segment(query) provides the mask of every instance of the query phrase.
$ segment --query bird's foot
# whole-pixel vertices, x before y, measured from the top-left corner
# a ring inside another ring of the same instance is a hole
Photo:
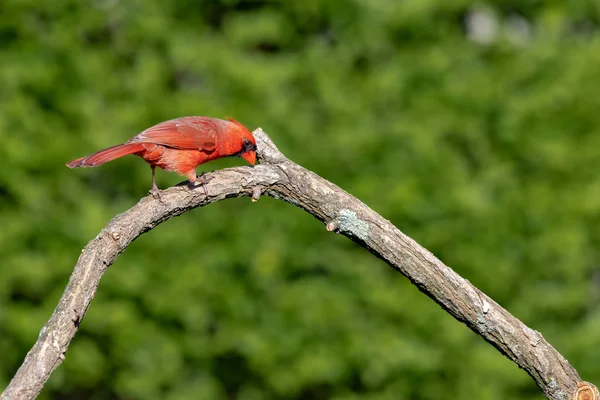
[[[162,202],[162,197],[161,199],[160,190],[157,188],[159,187],[153,186],[149,192],[149,193],[153,198]]]
[[[190,182],[191,186],[191,189],[194,189],[200,186],[202,187],[204,192],[205,196],[208,196],[208,194],[206,186],[214,177],[207,177],[204,173],[201,175],[196,177],[196,179],[192,182]]]

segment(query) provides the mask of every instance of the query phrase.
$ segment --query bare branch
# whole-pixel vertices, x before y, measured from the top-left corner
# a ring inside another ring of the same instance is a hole
[[[240,167],[211,172],[211,181],[207,184],[208,196],[201,190],[189,190],[185,184],[162,191],[159,199],[148,196],[124,213],[117,216],[84,248],[56,309],[40,333],[38,339],[0,399],[33,399],[39,394],[51,374],[64,359],[70,342],[77,330],[94,296],[101,278],[106,270],[134,239],[166,220],[192,209],[232,197],[249,196],[256,202],[262,194],[286,201],[303,209],[325,224],[327,230],[343,234],[359,244],[400,272],[449,313],[485,339],[530,375],[548,398],[553,400],[588,399],[598,400],[597,390],[593,385],[581,382],[576,370],[536,331],[529,328],[418,244],[364,204],[335,185],[287,159],[260,128],[255,131],[261,164],[254,167]]]

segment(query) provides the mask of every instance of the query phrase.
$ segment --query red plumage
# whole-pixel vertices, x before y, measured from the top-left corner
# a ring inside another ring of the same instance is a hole
[[[149,163],[152,169],[152,191],[157,193],[158,189],[155,183],[154,170],[157,167],[186,176],[193,185],[197,179],[196,170],[197,166],[218,158],[237,155],[254,165],[256,161],[256,143],[252,133],[241,124],[233,119],[223,120],[214,118],[193,116],[174,119],[160,123],[143,131],[125,143],[111,147],[72,161],[66,165],[71,168],[80,167],[94,167],[126,155],[133,154],[139,156]]]
[[[124,144],[118,145],[96,152],[91,155],[74,160],[67,164],[68,168],[83,167],[94,167],[105,163],[126,155],[133,154],[144,150],[143,144],[139,143],[132,144]]]

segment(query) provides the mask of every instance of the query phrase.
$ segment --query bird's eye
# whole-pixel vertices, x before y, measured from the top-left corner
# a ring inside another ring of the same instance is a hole
[[[243,141],[243,150],[244,152],[251,151],[256,151],[256,147],[252,142],[247,139],[244,138]]]

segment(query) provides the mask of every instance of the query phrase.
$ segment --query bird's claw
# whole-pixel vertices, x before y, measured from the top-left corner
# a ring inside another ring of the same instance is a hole
[[[160,194],[160,190],[157,188],[152,188],[149,192],[149,193],[153,198],[162,202],[162,199]]]
[[[208,196],[208,194],[206,186],[214,177],[210,176],[211,177],[208,177],[204,174],[201,175],[196,177],[195,181],[191,183],[191,188],[194,189],[200,186],[202,187],[204,192],[205,196]]]

